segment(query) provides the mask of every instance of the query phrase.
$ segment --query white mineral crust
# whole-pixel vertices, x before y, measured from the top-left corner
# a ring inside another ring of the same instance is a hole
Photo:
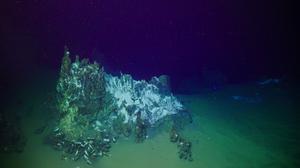
[[[118,115],[124,116],[124,123],[127,123],[131,121],[135,122],[137,113],[141,111],[141,118],[148,121],[152,125],[159,120],[168,115],[174,114],[183,109],[183,105],[171,94],[162,93],[160,88],[157,85],[149,83],[144,80],[134,80],[131,76],[126,74],[124,76],[122,73],[120,77],[105,74],[106,86],[106,91],[112,94],[114,103],[115,103],[118,109]],[[156,80],[157,78],[153,78]]]

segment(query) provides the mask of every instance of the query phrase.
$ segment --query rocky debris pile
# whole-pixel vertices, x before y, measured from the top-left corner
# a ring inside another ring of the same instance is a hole
[[[116,138],[112,135],[111,126],[112,118],[111,117],[115,110],[110,94],[105,89],[104,69],[99,64],[95,62],[92,64],[86,59],[79,60],[78,55],[73,63],[70,58],[70,53],[66,47],[62,62],[60,74],[56,90],[57,90],[57,110],[59,115],[54,123],[46,133],[45,142],[57,150],[63,151],[63,159],[69,158],[76,161],[82,158],[89,164],[98,157],[107,156],[112,142],[116,142]],[[42,127],[36,130],[37,135],[44,132],[46,128]]]
[[[173,143],[177,143],[178,153],[180,159],[188,160],[189,161],[193,161],[191,147],[192,149],[192,143],[184,138],[178,134],[175,128],[172,128],[171,132],[170,133],[170,141]]]
[[[81,159],[85,160],[87,164],[92,164],[92,160],[93,161],[99,157],[108,156],[109,156],[109,151],[111,147],[112,143],[116,142],[117,138],[113,136],[106,132],[102,132],[102,133],[95,137],[87,137],[84,139],[73,140],[69,140],[63,132],[58,128],[57,127],[54,131],[45,138],[45,142],[46,144],[50,144],[54,149],[61,151],[63,151],[62,159],[67,160],[65,159],[70,159],[76,161],[80,159]]]
[[[0,113],[0,152],[10,153],[11,152],[19,152],[17,153],[23,152],[24,148],[26,144],[26,138],[21,130],[21,128],[20,123],[19,123],[16,121],[11,121],[7,119],[8,118],[3,115],[5,114]]]
[[[70,57],[70,53],[66,47],[62,62],[60,74],[57,86],[57,104],[58,118],[45,140],[49,144],[55,149],[63,151],[63,158],[70,158],[73,160],[83,159],[90,165],[96,158],[108,155],[111,143],[116,141],[117,137],[123,136],[127,137],[134,133],[136,142],[143,142],[147,137],[147,128],[154,127],[157,122],[168,116],[174,115],[183,110],[183,106],[170,91],[169,86],[169,81],[168,76],[154,77],[148,82],[144,80],[139,81],[133,79],[129,74],[121,75],[119,77],[106,74],[103,67],[99,64],[95,62],[91,63],[86,59],[79,60],[78,55],[73,63]],[[35,130],[37,134],[44,132],[44,128]]]

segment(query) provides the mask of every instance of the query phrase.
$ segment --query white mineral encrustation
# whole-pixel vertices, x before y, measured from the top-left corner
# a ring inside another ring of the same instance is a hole
[[[167,89],[160,87],[164,86],[158,77],[154,77],[148,82],[144,80],[134,80],[131,75],[126,74],[122,74],[118,77],[107,74],[105,75],[106,87],[106,91],[110,93],[113,97],[113,101],[118,109],[117,111],[118,115],[122,115],[124,118],[124,123],[132,122],[134,123],[136,119],[136,115],[139,111],[141,114],[141,118],[146,121],[147,121],[152,125],[165,116],[175,114],[181,110],[183,110],[183,105],[170,93],[163,92]]]

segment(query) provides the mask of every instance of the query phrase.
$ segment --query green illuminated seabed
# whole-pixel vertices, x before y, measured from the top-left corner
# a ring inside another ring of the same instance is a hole
[[[192,149],[194,161],[190,162],[178,159],[177,148],[175,144],[169,142],[169,135],[168,131],[162,129],[143,143],[137,144],[131,139],[119,139],[117,143],[113,145],[110,152],[111,156],[98,159],[92,166],[88,165],[83,161],[61,160],[61,152],[53,150],[50,146],[43,144],[41,135],[34,134],[34,130],[42,125],[47,118],[42,108],[46,105],[42,103],[46,98],[46,94],[51,88],[55,88],[55,80],[48,82],[49,86],[45,85],[38,85],[50,79],[45,77],[35,82],[35,86],[29,85],[27,89],[22,88],[19,98],[25,101],[21,106],[13,106],[8,110],[17,111],[24,111],[22,123],[24,132],[27,137],[27,144],[23,153],[17,154],[1,154],[1,168],[8,168],[89,168],[93,167],[98,168],[182,168],[269,168],[300,167],[300,162],[296,160],[300,156],[299,149],[299,118],[295,116],[295,111],[299,106],[296,101],[283,91],[270,88],[264,94],[266,99],[261,104],[255,104],[239,103],[230,99],[232,92],[236,94],[251,89],[250,86],[232,86],[214,94],[190,95],[178,95],[193,116],[193,123],[186,127],[182,134],[194,143]]]

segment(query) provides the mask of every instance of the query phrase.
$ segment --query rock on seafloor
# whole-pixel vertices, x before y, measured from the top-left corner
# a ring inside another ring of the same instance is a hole
[[[183,105],[170,93],[165,92],[165,89],[159,86],[165,86],[165,84],[160,82],[159,78],[155,77],[152,78],[151,83],[144,80],[134,80],[131,75],[125,74],[121,74],[120,77],[110,75],[106,73],[105,77],[106,83],[106,91],[112,94],[115,103],[118,109],[119,114],[124,116],[124,123],[127,123],[131,121],[134,122],[136,121],[136,114],[141,111],[141,118],[148,122],[152,125],[159,120],[168,115],[176,114],[178,112],[183,109]]]

